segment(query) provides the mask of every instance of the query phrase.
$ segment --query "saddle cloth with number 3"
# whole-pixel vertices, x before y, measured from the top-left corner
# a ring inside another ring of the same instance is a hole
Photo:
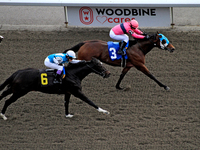
[[[122,55],[120,55],[117,53],[120,47],[119,42],[115,42],[109,41],[107,42],[109,55],[111,60],[113,61],[117,59],[117,60],[122,58]],[[125,59],[129,58],[128,57],[126,53],[126,50],[125,52]]]

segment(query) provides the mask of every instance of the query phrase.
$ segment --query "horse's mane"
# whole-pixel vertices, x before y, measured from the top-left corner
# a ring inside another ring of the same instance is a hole
[[[129,47],[131,47],[131,46],[136,44],[137,42],[137,40],[129,40]]]
[[[75,63],[70,63],[70,61],[66,67],[68,69],[72,69],[77,68],[81,66],[81,67],[87,63],[85,62],[79,61],[81,62]]]
[[[139,39],[135,40],[129,40],[129,47],[131,47],[131,46],[136,44],[138,42],[142,42],[147,40],[145,39]],[[155,40],[156,38],[156,33],[154,34],[148,35],[151,37],[149,38]]]
[[[152,34],[150,35],[150,39],[156,40],[154,39],[156,39],[156,35],[158,34],[154,33],[156,34]]]
[[[70,61],[66,67],[68,69],[72,69],[85,66],[87,64],[91,64],[92,63],[96,65],[101,65],[98,59],[94,58],[91,58],[93,59],[89,61],[85,61],[83,60],[79,62],[75,63],[72,63]]]

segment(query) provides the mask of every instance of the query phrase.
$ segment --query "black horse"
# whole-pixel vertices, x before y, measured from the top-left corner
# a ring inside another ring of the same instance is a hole
[[[73,117],[68,111],[69,101],[71,94],[87,103],[92,106],[100,112],[107,114],[109,114],[109,112],[97,106],[82,93],[81,81],[89,74],[92,73],[96,73],[105,78],[109,77],[110,73],[106,68],[102,66],[100,62],[96,59],[94,58],[90,61],[82,61],[78,63],[74,64],[70,63],[65,68],[65,76],[62,81],[62,84],[60,84],[52,85],[48,86],[48,80],[47,73],[41,72],[41,70],[31,68],[20,70],[17,71],[10,76],[4,83],[0,85],[0,91],[4,89],[7,85],[7,89],[0,95],[0,100],[6,96],[10,94],[13,94],[10,98],[6,100],[3,108],[0,115],[4,120],[7,120],[7,117],[5,115],[6,110],[9,105],[14,102],[19,98],[27,94],[28,92],[33,91],[39,91],[44,93],[53,94],[65,94],[65,111],[66,117]],[[43,71],[45,71],[44,68]]]

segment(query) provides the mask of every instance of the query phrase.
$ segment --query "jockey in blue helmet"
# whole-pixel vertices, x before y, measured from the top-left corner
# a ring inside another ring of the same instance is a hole
[[[76,59],[76,53],[75,55],[74,51],[70,50],[65,53],[58,53],[52,54],[46,57],[45,61],[44,62],[45,66],[53,69],[57,69],[56,75],[56,79],[58,79],[53,82],[55,83],[61,83],[61,82],[60,78],[63,70],[64,63],[73,62],[73,60]],[[74,62],[75,64],[76,62],[76,61]]]

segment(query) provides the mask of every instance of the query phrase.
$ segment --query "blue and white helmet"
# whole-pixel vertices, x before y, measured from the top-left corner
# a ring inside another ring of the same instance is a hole
[[[70,50],[66,52],[66,55],[74,59],[76,58],[76,55],[74,51]]]

